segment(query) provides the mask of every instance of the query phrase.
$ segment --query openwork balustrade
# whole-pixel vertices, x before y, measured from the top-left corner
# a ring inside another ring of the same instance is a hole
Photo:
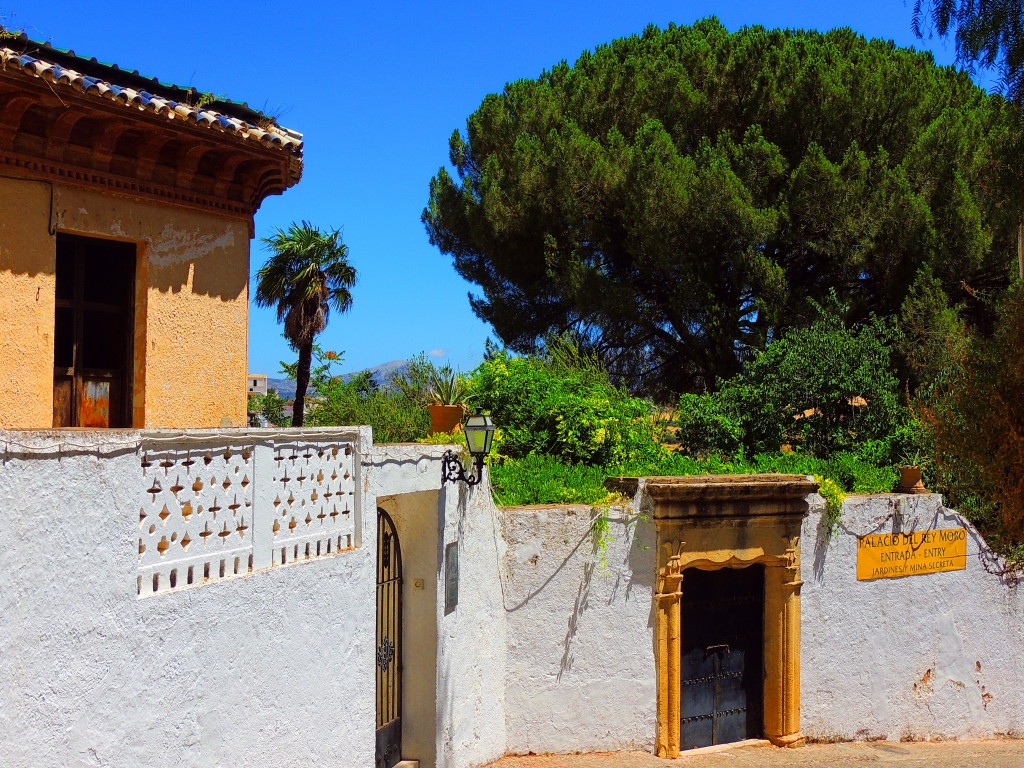
[[[333,556],[360,545],[361,529],[359,486],[359,432],[326,430],[290,433],[240,432],[236,435],[217,433],[144,433],[139,451],[142,486],[139,500],[137,593],[141,597],[244,575],[257,570]]]

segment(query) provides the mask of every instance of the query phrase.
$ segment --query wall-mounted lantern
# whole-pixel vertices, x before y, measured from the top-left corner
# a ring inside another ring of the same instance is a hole
[[[462,481],[467,485],[472,486],[481,483],[485,456],[490,452],[495,429],[493,422],[490,417],[481,413],[476,413],[468,418],[464,426],[466,440],[470,454],[474,461],[475,470],[473,474],[467,475],[465,469],[457,456],[451,451],[446,451],[442,458],[442,483]]]

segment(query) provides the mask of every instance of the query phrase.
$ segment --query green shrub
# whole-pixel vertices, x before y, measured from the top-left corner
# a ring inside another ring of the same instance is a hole
[[[358,374],[346,382],[334,373],[333,368],[341,359],[339,355],[314,348],[315,363],[311,372],[311,389],[316,395],[311,399],[305,422],[308,426],[334,426],[367,425],[372,426],[374,443],[412,442],[425,437],[430,428],[430,419],[422,400],[411,385],[408,391],[396,386],[378,387],[369,371]]]
[[[495,500],[500,506],[518,506],[534,504],[599,504],[608,500],[609,494],[604,485],[607,474],[605,468],[566,463],[552,457],[533,454],[516,460],[505,461],[490,467],[491,482]]]
[[[489,412],[502,431],[501,453],[511,458],[521,458],[534,453],[549,455],[570,464],[605,465],[654,458],[663,452],[651,417],[652,407],[648,401],[633,397],[612,384],[606,372],[594,358],[581,353],[568,341],[559,338],[544,354],[516,358],[504,350],[492,352],[471,376],[471,389],[477,406]]]
[[[307,415],[306,423],[312,426],[367,425],[373,427],[373,439],[375,443],[413,442],[426,437],[430,427],[430,416],[420,403],[411,401],[399,392],[381,389],[368,389],[361,387],[358,379],[346,383],[335,381],[321,388],[319,398],[311,407]]]
[[[723,383],[719,395],[725,409],[738,415],[743,432],[744,449],[749,453],[778,451],[787,442],[809,455],[828,456],[839,451],[853,451],[869,441],[886,440],[908,417],[907,409],[900,405],[899,383],[891,359],[889,326],[877,319],[856,328],[847,328],[841,317],[842,307],[834,304],[826,309],[818,306],[819,317],[810,327],[794,329],[746,362],[742,373]]]
[[[839,454],[827,460],[792,452],[759,454],[749,459],[714,456],[699,458],[677,453],[664,455],[652,460],[599,467],[567,463],[552,457],[535,454],[519,459],[508,459],[490,469],[497,503],[507,506],[553,503],[604,503],[608,497],[603,483],[608,476],[689,476],[707,474],[750,474],[775,473],[813,476],[831,481],[825,489],[834,507],[841,493],[882,493],[891,491],[899,478],[894,467],[876,467],[849,453]]]
[[[687,393],[680,397],[676,422],[677,429],[676,436],[680,444],[680,450],[691,455],[734,454],[741,448],[743,432],[739,420],[729,412],[719,397],[712,394],[697,395]]]

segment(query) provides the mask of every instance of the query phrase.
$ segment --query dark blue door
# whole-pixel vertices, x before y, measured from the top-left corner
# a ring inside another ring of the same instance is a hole
[[[762,737],[764,672],[763,667],[763,634],[764,566],[752,566],[747,568],[710,571],[691,569],[684,572],[681,621],[682,643],[681,674],[681,739],[683,750]]]

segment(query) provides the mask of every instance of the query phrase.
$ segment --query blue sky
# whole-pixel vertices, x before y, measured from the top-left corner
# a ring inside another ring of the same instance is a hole
[[[687,23],[716,14],[730,30],[751,24],[821,29],[848,26],[863,34],[932,49],[940,64],[953,61],[952,43],[944,40],[917,42],[910,33],[911,0],[865,0],[856,3],[818,2],[607,2],[434,2],[220,2],[187,0],[165,3],[0,0],[0,15],[32,37],[162,79],[246,102],[305,135],[305,173],[299,186],[266,201],[256,217],[257,239],[302,218],[322,227],[341,227],[359,276],[351,313],[333,317],[321,340],[324,347],[344,353],[343,370],[351,371],[425,352],[465,370],[477,364],[491,330],[471,313],[466,294],[474,288],[456,274],[449,259],[430,246],[419,218],[427,199],[429,180],[447,160],[447,140],[488,93],[499,91],[507,81],[534,76],[561,60],[574,61],[580,52],[612,39],[642,31],[647,24]],[[271,311],[253,307],[250,315],[249,370],[277,375],[279,360],[292,358]],[[258,241],[253,243],[251,272],[261,265],[266,255]]]

